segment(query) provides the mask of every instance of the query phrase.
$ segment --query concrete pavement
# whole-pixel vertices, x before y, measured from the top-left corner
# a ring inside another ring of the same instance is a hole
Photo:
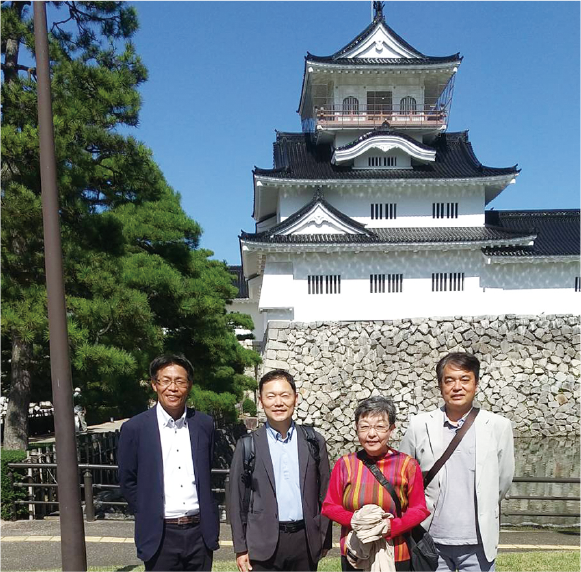
[[[7,522],[2,520],[1,529],[1,570],[12,571],[59,569],[61,565],[60,542],[60,524],[58,518],[44,520]],[[127,570],[131,570],[142,563],[137,559],[133,542],[133,521],[129,520],[106,520],[84,523],[88,565],[92,567],[101,566],[122,566]],[[559,550],[579,550],[579,530],[568,531],[547,529],[513,530],[509,528],[501,530],[500,551]],[[229,525],[221,524],[220,550],[215,553],[215,560],[234,561],[234,556]],[[338,556],[339,527],[334,526],[334,547],[329,556]]]

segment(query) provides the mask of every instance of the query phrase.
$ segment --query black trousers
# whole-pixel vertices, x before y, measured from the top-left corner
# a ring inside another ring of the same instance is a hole
[[[400,572],[406,572],[411,570],[411,560],[404,560],[406,561],[395,562],[395,567],[396,571]],[[346,557],[341,555],[341,567],[342,571],[347,571],[349,572],[353,571],[357,571],[357,569],[350,565]]]
[[[286,532],[280,531],[277,547],[272,557],[265,561],[250,560],[254,572],[283,571],[317,571],[317,564],[311,558],[308,547],[306,533],[306,529],[295,532]]]
[[[194,523],[183,525],[164,523],[164,530],[160,546],[156,554],[149,560],[145,562],[145,570],[160,571],[212,571],[213,552],[206,547],[202,537],[200,523]]]

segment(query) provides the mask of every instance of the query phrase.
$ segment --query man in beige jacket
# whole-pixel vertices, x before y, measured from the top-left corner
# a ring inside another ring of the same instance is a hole
[[[509,419],[482,409],[453,454],[426,489],[427,508],[432,513],[422,524],[434,539],[439,552],[438,571],[494,571],[499,539],[499,503],[508,491],[514,474],[514,456],[512,426]],[[480,362],[475,356],[464,353],[451,353],[441,359],[436,368],[439,387],[444,401],[444,407],[414,417],[398,449],[417,459],[424,473],[428,471],[440,457],[472,409],[479,378]]]

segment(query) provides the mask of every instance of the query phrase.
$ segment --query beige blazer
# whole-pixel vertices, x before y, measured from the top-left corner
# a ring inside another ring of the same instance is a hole
[[[511,484],[514,473],[514,447],[511,420],[482,409],[474,421],[476,444],[476,464],[475,473],[478,523],[484,551],[488,562],[496,558],[499,539],[499,503],[506,494]],[[422,472],[426,473],[442,455],[445,449],[443,441],[443,408],[420,414],[412,418],[408,429],[399,447],[400,451],[413,457],[419,462]],[[441,471],[439,472],[426,490],[427,509],[432,513],[421,525],[428,530],[432,520],[436,502],[439,496]]]

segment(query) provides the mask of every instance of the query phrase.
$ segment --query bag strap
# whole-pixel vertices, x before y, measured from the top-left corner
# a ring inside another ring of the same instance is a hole
[[[309,449],[310,453],[316,464],[318,468],[320,462],[320,458],[319,443],[316,437],[315,431],[313,427],[309,425],[298,425],[303,434],[303,435],[307,442]]]
[[[252,485],[252,478],[255,462],[255,451],[254,434],[250,433],[242,436],[241,438],[243,446],[243,464],[244,470],[241,477],[245,487],[241,517],[242,523],[246,525],[250,504],[250,500]]]
[[[322,506],[325,495],[320,486],[320,456],[319,443],[316,437],[316,434],[313,426],[307,425],[297,425],[303,434],[308,446],[309,452],[315,463],[316,467],[318,496],[319,500],[319,505]]]
[[[376,464],[372,462],[364,451],[360,451],[357,455],[362,462],[369,470],[380,484],[389,492],[395,504],[397,516],[401,518],[402,512],[401,503],[394,488],[381,471]]]
[[[440,458],[435,463],[424,477],[424,488],[426,488],[450,457],[474,422],[474,421],[480,410],[474,406],[466,418],[461,428],[457,430],[452,440]]]

